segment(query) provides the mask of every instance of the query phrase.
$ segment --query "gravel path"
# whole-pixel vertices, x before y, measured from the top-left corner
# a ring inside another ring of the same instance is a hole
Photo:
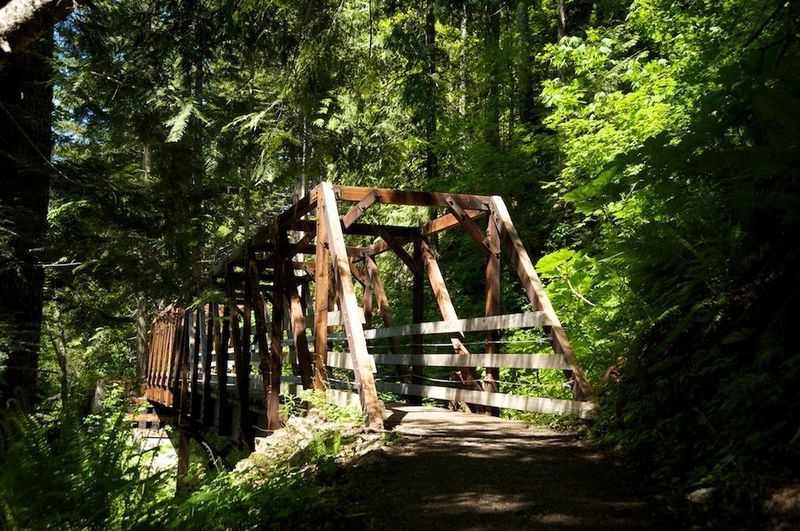
[[[607,455],[584,446],[572,435],[529,426],[524,423],[431,408],[395,407],[387,424],[403,436],[401,443],[389,448],[385,456],[354,471],[355,491],[346,519],[357,527],[385,530],[427,530],[594,529],[675,529],[681,527],[659,513],[660,508],[620,465]]]

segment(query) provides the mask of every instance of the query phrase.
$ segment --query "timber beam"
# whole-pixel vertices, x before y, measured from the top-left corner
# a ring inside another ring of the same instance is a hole
[[[169,307],[154,320],[147,362],[148,396],[165,404],[179,404],[181,413],[204,426],[217,425],[219,433],[229,433],[235,417],[241,420],[239,433],[252,440],[252,418],[234,415],[232,407],[247,407],[248,397],[263,399],[268,434],[284,425],[279,406],[284,356],[293,356],[294,379],[304,387],[335,392],[336,380],[328,381],[327,367],[354,371],[353,386],[371,428],[381,429],[384,410],[376,392],[390,389],[412,402],[422,396],[474,405],[474,410],[499,414],[500,407],[585,415],[591,389],[502,199],[494,196],[409,191],[333,185],[324,181],[214,265],[209,280],[227,295],[226,301],[187,308]],[[458,227],[462,228],[485,256],[484,314],[460,319],[428,237]],[[500,367],[563,370],[576,402],[517,396],[501,390]],[[410,273],[411,323],[396,325],[375,257],[391,250],[406,267],[392,273]],[[365,213],[386,204],[442,209],[439,216],[414,226],[388,225],[370,221]],[[516,314],[503,313],[500,302],[501,257],[517,275],[533,310]],[[552,353],[510,354],[502,351],[506,331],[538,327],[550,338],[534,339]],[[422,370],[424,366],[457,368],[452,384],[428,386]],[[375,381],[376,363],[396,366],[400,384]],[[441,321],[425,320],[425,284],[429,284]],[[257,360],[261,378],[253,378],[250,373]],[[466,345],[483,345],[483,353],[475,354]],[[229,353],[233,354],[236,376],[229,371]],[[466,334],[482,334],[483,340],[466,339]],[[212,402],[212,372],[218,400]],[[254,389],[244,387],[249,380],[260,380]],[[337,352],[339,342],[347,342],[345,352]],[[377,312],[382,326],[372,324]],[[449,345],[452,353],[438,352]]]
[[[344,225],[344,221],[341,221],[343,235],[352,235],[377,236],[379,231],[383,230],[398,238],[414,238],[421,232],[419,227],[362,223],[354,222],[347,226]],[[316,231],[316,224],[315,220],[302,219],[294,221],[288,225],[289,230],[297,230],[314,234]]]
[[[362,201],[372,194],[377,194],[376,202],[383,204],[418,206],[440,208],[448,208],[447,197],[457,197],[459,201],[465,208],[477,210],[488,211],[491,197],[487,196],[460,194],[451,194],[432,192],[426,192],[347,186],[334,186],[334,193],[338,200],[357,203]]]

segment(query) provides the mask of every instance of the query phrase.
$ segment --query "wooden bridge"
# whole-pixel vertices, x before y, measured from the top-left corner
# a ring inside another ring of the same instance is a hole
[[[153,322],[147,368],[147,398],[178,413],[181,424],[216,428],[221,435],[237,435],[250,443],[256,435],[280,429],[279,397],[306,389],[322,390],[330,400],[341,404],[359,402],[370,428],[383,428],[384,409],[377,392],[390,392],[416,404],[424,397],[465,404],[468,408],[496,413],[499,408],[589,417],[591,389],[501,197],[338,186],[322,182],[212,269],[210,283],[223,291],[224,299],[165,309]],[[456,311],[429,240],[434,234],[453,229],[464,230],[486,258],[485,287],[476,291],[484,299],[485,315],[463,318]],[[573,399],[543,398],[499,392],[500,367],[562,371]],[[392,253],[407,269],[412,302],[411,323],[396,324],[378,265],[383,253]],[[416,227],[358,222],[369,209],[404,206],[444,209],[448,212]],[[501,262],[504,258],[511,265],[533,311],[501,314]],[[533,328],[541,337],[530,342],[530,353],[501,353],[502,331]],[[440,320],[424,320],[426,281],[438,307]],[[424,367],[454,368],[449,379],[427,377]],[[395,366],[395,375],[376,379],[377,366]],[[382,326],[376,328],[374,312],[380,315]]]

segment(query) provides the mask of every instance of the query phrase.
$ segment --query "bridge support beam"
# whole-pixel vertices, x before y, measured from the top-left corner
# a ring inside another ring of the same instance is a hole
[[[485,271],[486,290],[485,295],[485,316],[499,315],[500,311],[501,284],[500,239],[497,225],[490,220],[487,227],[486,236],[487,247],[492,250],[487,256]],[[483,387],[485,391],[494,392],[499,392],[499,367],[486,367],[486,373]],[[500,351],[499,346],[500,334],[498,330],[486,330],[485,335],[485,353],[490,354],[496,354]],[[491,407],[486,410],[493,416],[499,416],[499,408]]]
[[[511,263],[514,267],[534,310],[539,310],[546,313],[550,322],[550,333],[554,351],[563,357],[569,364],[571,368],[568,375],[572,380],[573,397],[577,400],[584,400],[591,395],[591,387],[582,369],[578,364],[570,343],[556,314],[520,237],[511,219],[510,215],[502,198],[498,196],[493,196],[490,203],[493,220],[508,245]]]
[[[469,403],[476,410],[499,414],[499,407],[587,417],[591,389],[506,208],[500,197],[336,186],[323,181],[306,196],[249,237],[246,244],[215,265],[209,281],[228,295],[225,304],[212,303],[189,310],[185,321],[183,309],[171,305],[154,321],[147,365],[148,397],[169,407],[184,408],[194,427],[216,425],[219,434],[229,434],[232,420],[231,401],[238,399],[241,410],[240,433],[250,442],[254,423],[248,412],[258,410],[263,397],[264,418],[268,434],[282,427],[279,411],[282,363],[289,362],[299,369],[288,385],[327,391],[329,398],[349,403],[357,397],[345,388],[353,383],[368,424],[377,430],[383,426],[383,407],[376,390],[399,392],[418,404],[421,397]],[[483,316],[460,320],[438,261],[426,238],[460,226],[486,257]],[[565,371],[576,401],[500,393],[500,367]],[[501,258],[508,259],[533,307],[533,312],[505,314],[501,311]],[[404,205],[448,210],[417,226],[377,224],[373,214],[387,205]],[[528,335],[523,342],[534,345],[530,353],[501,354],[501,331],[542,327],[546,336]],[[376,257],[390,250],[405,266],[392,271],[399,276],[410,274],[412,278],[382,279]],[[423,366],[458,367],[460,376],[442,386],[423,375]],[[388,296],[409,289],[411,316],[393,315]],[[426,283],[430,286],[442,320],[424,323]],[[252,343],[256,345],[263,388],[250,385]],[[376,363],[396,365],[395,382],[375,381]],[[228,342],[232,345],[236,363],[236,392],[228,392]],[[328,381],[327,367],[353,371],[354,378]],[[374,309],[381,314],[382,328],[365,330],[364,323],[371,324]],[[315,255],[316,260],[292,260],[297,253]],[[212,382],[212,355],[216,355],[216,382]],[[338,341],[347,341],[347,353],[337,351]],[[306,334],[313,329],[313,357]],[[337,203],[349,203],[342,218]],[[290,245],[290,233],[304,233]],[[551,345],[552,351],[545,354],[538,345]],[[445,354],[439,349],[452,347],[453,354]],[[330,332],[343,326],[345,334]],[[371,356],[371,348],[382,355]]]
[[[351,272],[334,193],[330,183],[324,182],[319,185],[318,201],[322,201],[321,207],[328,237],[328,249],[334,266],[335,284],[339,306],[345,325],[346,333],[362,408],[367,417],[368,425],[374,429],[383,429],[383,408],[378,398],[369,355],[363,329],[359,315],[361,311],[358,306]],[[326,266],[323,264],[318,264],[317,268]]]

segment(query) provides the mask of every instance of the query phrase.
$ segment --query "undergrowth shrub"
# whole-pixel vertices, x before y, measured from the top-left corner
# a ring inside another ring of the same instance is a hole
[[[285,428],[265,439],[251,455],[239,462],[233,470],[220,472],[195,491],[188,494],[171,509],[168,517],[169,527],[184,529],[316,529],[337,528],[335,509],[347,489],[347,485],[338,472],[343,464],[356,456],[364,454],[383,443],[382,435],[364,433],[362,414],[357,406],[340,407],[326,403],[323,393],[307,392],[300,399],[311,406],[307,415],[290,417]],[[290,407],[297,415],[300,411],[297,403]]]
[[[161,472],[148,473],[145,463],[146,455],[140,452],[128,427],[121,389],[111,389],[102,413],[79,419],[68,416],[59,417],[24,412],[14,408],[0,409],[0,529],[121,529],[139,526],[169,495],[163,488],[166,479]]]

